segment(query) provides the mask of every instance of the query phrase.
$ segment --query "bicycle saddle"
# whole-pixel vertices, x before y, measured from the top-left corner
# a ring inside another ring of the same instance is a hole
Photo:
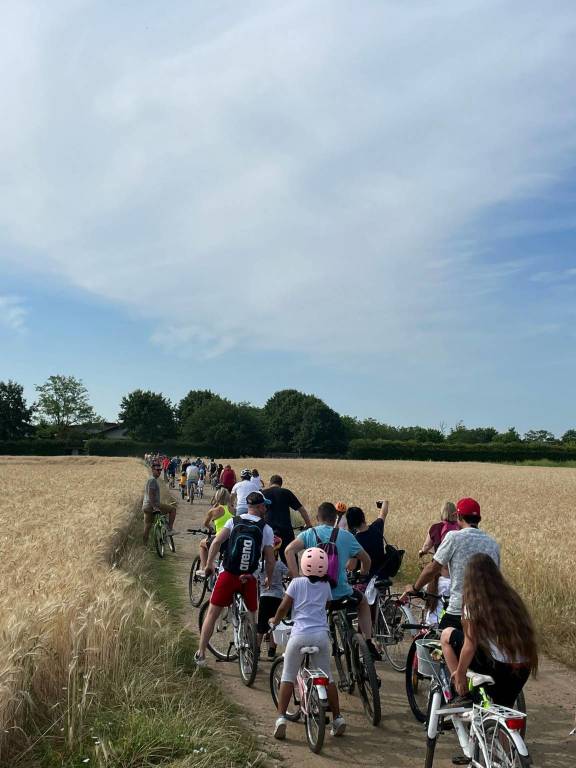
[[[375,584],[376,588],[383,589],[387,588],[391,586],[393,582],[392,579],[391,579],[384,577],[380,577],[376,580]]]
[[[468,670],[466,674],[469,679],[471,680],[474,687],[478,687],[485,684],[490,685],[494,684],[494,680],[491,676],[478,673]]]
[[[317,646],[305,646],[300,649],[301,654],[303,655],[307,654],[311,655],[317,653],[318,653],[319,649]]]

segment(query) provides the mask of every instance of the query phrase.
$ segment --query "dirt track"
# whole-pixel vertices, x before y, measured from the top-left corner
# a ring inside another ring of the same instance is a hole
[[[381,724],[376,729],[367,723],[358,697],[341,694],[341,706],[348,725],[345,737],[336,740],[327,736],[321,755],[315,756],[307,747],[303,727],[300,723],[290,724],[285,742],[275,741],[271,735],[276,715],[269,691],[268,678],[269,662],[264,658],[253,688],[248,689],[241,683],[236,663],[220,663],[209,656],[209,665],[217,674],[223,687],[234,701],[244,708],[247,720],[267,749],[286,765],[326,766],[330,763],[340,766],[385,766],[391,768],[423,765],[425,750],[425,734],[423,728],[412,717],[406,699],[403,676],[384,663],[376,665],[382,681],[381,698],[383,715]],[[576,704],[576,673],[544,658],[538,680],[527,683],[526,696],[529,714],[527,743],[535,765],[542,768],[574,768],[576,764],[576,737],[567,737],[572,725]],[[187,598],[187,582],[191,560],[196,552],[198,537],[183,535],[177,537],[177,559],[183,591]],[[187,527],[199,527],[208,507],[208,500],[203,500],[192,505],[179,501],[176,528],[183,533]],[[447,768],[452,765],[450,758],[459,751],[458,743],[450,732],[439,739],[434,765],[440,768]],[[185,626],[198,633],[197,611],[190,607]]]

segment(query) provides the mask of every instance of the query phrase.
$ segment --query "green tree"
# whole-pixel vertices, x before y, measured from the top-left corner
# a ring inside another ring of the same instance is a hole
[[[563,434],[561,439],[563,443],[576,443],[576,429],[569,429]]]
[[[174,438],[176,434],[176,424],[174,412],[171,402],[160,393],[137,389],[122,398],[119,419],[127,429],[130,436],[138,441],[157,441]]]
[[[553,433],[552,433],[547,430],[531,430],[524,434],[524,439],[526,442],[543,443],[553,443],[557,442],[556,438]]]
[[[494,442],[504,443],[515,442],[521,442],[522,439],[518,431],[514,427],[510,427],[506,432],[498,433],[494,438]]]
[[[197,447],[198,451],[206,454],[230,457],[245,455],[259,456],[266,450],[266,436],[258,410],[246,404],[235,404],[221,397],[214,397],[206,402],[204,406],[195,410],[186,420],[182,429],[182,439]]]
[[[345,415],[340,417],[343,426],[346,434],[347,442],[349,442],[354,439],[359,439],[363,437],[362,432],[361,424],[357,418]]]
[[[345,428],[338,414],[321,401],[319,400],[307,405],[297,437],[296,444],[298,451],[307,454],[341,454],[346,452],[348,443]]]
[[[176,419],[180,430],[186,421],[197,409],[202,407],[208,402],[215,398],[221,397],[208,390],[190,390],[185,397],[181,399],[176,408]]]
[[[71,376],[55,375],[50,377],[43,385],[35,386],[39,395],[35,410],[36,417],[41,425],[50,425],[58,436],[64,436],[72,426],[93,423],[102,421],[89,402],[88,392],[81,379]]]
[[[15,440],[27,437],[31,430],[31,421],[33,409],[28,407],[25,400],[23,386],[9,379],[7,382],[0,382],[0,440]]]
[[[498,433],[496,429],[492,427],[466,428],[463,422],[458,422],[451,430],[447,438],[448,442],[467,444],[490,443],[495,438]]]
[[[298,450],[298,439],[305,411],[313,402],[323,402],[312,396],[308,395],[292,389],[277,391],[266,403],[263,409],[272,451],[292,452]]]

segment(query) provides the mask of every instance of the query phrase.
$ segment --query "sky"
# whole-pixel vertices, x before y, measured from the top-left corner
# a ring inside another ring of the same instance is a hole
[[[208,388],[234,400],[262,405],[277,389],[294,388],[318,395],[339,412],[398,424],[491,426],[548,429],[558,434],[576,425],[574,408],[576,279],[576,6],[572,0],[556,0],[552,9],[537,0],[365,0],[358,4],[336,0],[160,2],[133,0],[117,3],[86,0],[0,1],[0,95],[4,118],[0,124],[0,379],[23,383],[29,402],[48,376],[59,373],[81,377],[99,414],[115,421],[122,396],[137,388],[162,392],[175,403],[190,389]]]

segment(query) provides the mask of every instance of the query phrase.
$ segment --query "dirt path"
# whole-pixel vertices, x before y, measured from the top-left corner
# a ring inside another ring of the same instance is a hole
[[[271,735],[276,715],[270,694],[268,680],[269,662],[264,658],[253,688],[248,689],[241,683],[237,663],[220,663],[209,656],[209,665],[217,674],[223,687],[234,701],[244,708],[247,721],[263,743],[284,763],[291,766],[304,765],[311,768],[333,764],[340,766],[384,766],[391,768],[423,765],[425,750],[425,734],[422,727],[415,722],[408,708],[402,676],[383,663],[376,665],[382,681],[381,697],[383,716],[381,724],[376,729],[367,723],[358,697],[341,694],[341,706],[348,725],[345,737],[335,740],[327,736],[321,756],[313,755],[307,747],[303,727],[300,723],[290,724],[285,742],[275,741]],[[529,682],[525,690],[529,714],[527,742],[536,768],[574,768],[576,764],[576,737],[569,738],[576,701],[576,673],[545,658],[538,680]],[[190,563],[197,549],[198,537],[184,534],[177,537],[177,559],[183,591],[188,602],[187,585]],[[191,505],[179,500],[176,528],[183,532],[189,527],[199,527],[208,507],[208,501],[204,499]],[[455,737],[448,732],[439,739],[434,765],[440,768],[447,768],[452,765],[450,758],[460,750]],[[198,633],[198,612],[190,607],[185,626]]]

